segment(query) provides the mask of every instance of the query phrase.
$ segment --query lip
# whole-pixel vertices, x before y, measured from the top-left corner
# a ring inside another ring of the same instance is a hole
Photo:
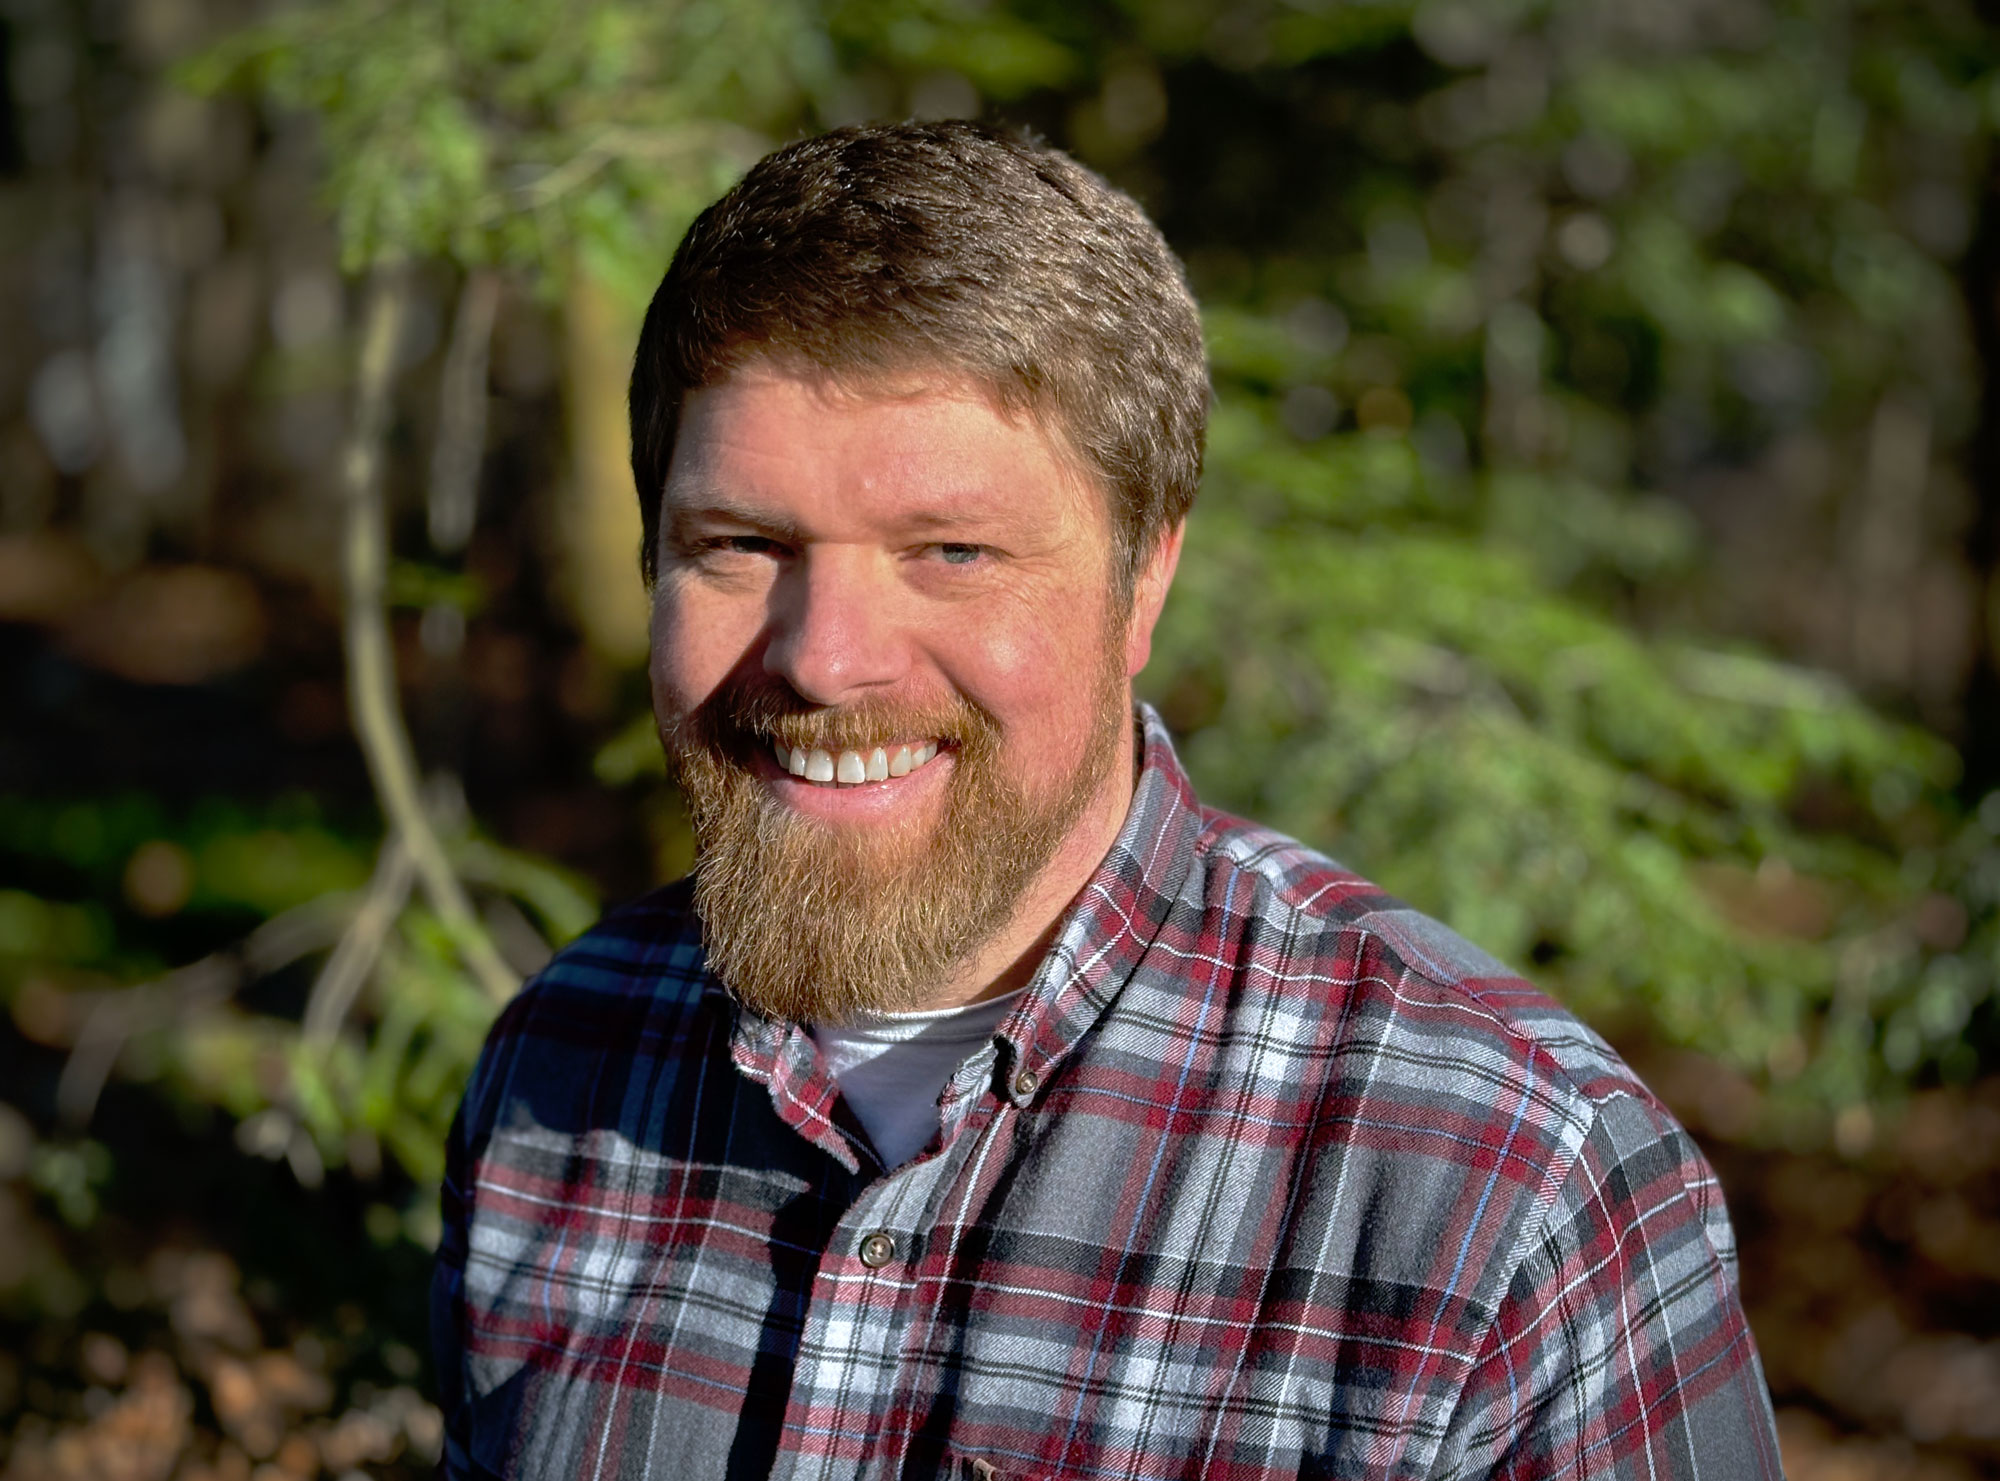
[[[810,783],[778,766],[767,742],[752,752],[751,772],[778,799],[802,815],[837,823],[893,822],[908,815],[913,808],[924,809],[942,795],[956,766],[957,748],[941,744],[937,755],[923,766],[900,778],[846,785]]]

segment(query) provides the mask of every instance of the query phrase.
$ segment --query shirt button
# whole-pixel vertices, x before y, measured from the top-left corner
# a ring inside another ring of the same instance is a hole
[[[878,1230],[865,1236],[860,1244],[859,1251],[862,1262],[871,1269],[879,1269],[885,1266],[896,1256],[896,1245],[894,1237],[886,1231]]]
[[[1040,1078],[1032,1069],[1022,1069],[1015,1075],[1012,1083],[1015,1094],[1022,1097],[1032,1096],[1040,1086]]]

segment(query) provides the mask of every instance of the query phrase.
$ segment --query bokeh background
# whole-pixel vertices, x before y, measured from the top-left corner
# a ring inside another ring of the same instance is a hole
[[[600,908],[684,871],[692,848],[645,719],[644,614],[621,404],[636,316],[689,216],[773,143],[849,120],[970,114],[1034,127],[1137,195],[1183,255],[1206,311],[1218,392],[1208,476],[1147,687],[1208,796],[1324,846],[1535,976],[1612,1036],[1692,1127],[1722,1172],[1744,1241],[1743,1279],[1796,1479],[2000,1476],[2000,175],[2000,31],[1975,0],[12,0],[0,25],[0,1323],[0,1467],[8,1478],[302,1478],[423,1475],[438,1451],[422,1309],[443,1129],[495,1004]]]

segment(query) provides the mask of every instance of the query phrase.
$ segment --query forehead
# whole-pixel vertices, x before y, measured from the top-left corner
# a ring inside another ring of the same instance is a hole
[[[1104,500],[1062,441],[1039,418],[1006,405],[995,391],[962,373],[917,370],[841,377],[754,360],[685,397],[665,490],[668,512],[743,501],[809,505],[821,513],[896,515],[918,506],[931,513],[1046,520],[1059,513],[1081,518],[1101,531],[1108,524]]]

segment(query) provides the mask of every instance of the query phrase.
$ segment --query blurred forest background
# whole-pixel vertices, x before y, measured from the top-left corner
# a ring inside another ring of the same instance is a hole
[[[692,848],[651,738],[622,397],[637,314],[691,214],[771,144],[842,121],[969,114],[1029,125],[1135,193],[1184,255],[1207,313],[1218,393],[1208,477],[1147,685],[1209,798],[1312,839],[1528,971],[1609,1033],[1700,1135],[1725,1179],[1794,1478],[2000,1477],[2000,30],[1975,0],[77,0],[3,0],[0,32],[0,1141],[0,1469],[9,1479],[417,1476],[436,1458],[422,1308],[444,1125],[496,1003],[600,908],[685,870]]]

